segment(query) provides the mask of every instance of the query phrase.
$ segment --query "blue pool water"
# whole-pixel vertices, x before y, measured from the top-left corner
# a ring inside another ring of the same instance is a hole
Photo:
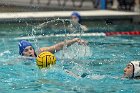
[[[45,36],[47,32],[44,32],[43,28],[39,29],[39,30],[27,24],[25,25],[20,25],[16,26],[16,24],[10,24],[8,25],[2,25],[0,35],[1,35],[0,40],[0,80],[0,93],[139,93],[140,89],[139,90],[140,82],[139,80],[120,79],[123,74],[123,70],[127,63],[133,60],[140,60],[140,37],[138,36],[93,36],[87,37],[89,36],[77,36],[79,37],[87,41],[88,41],[88,46],[81,46],[77,44],[72,45],[68,48],[64,48],[64,49],[55,54],[58,58],[56,65],[49,69],[43,69],[41,70],[36,66],[35,59],[22,59],[18,54],[18,44],[19,40],[23,39],[27,39],[32,42],[35,48],[51,45],[55,43],[59,42],[65,39],[70,39],[74,37],[53,37]],[[70,75],[65,72],[65,68],[66,69],[80,76],[84,73],[89,74],[83,78],[78,78],[74,76]]]

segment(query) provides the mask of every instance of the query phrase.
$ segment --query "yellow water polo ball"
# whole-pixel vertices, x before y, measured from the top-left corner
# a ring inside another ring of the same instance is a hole
[[[56,64],[56,59],[55,55],[50,52],[42,52],[37,56],[36,61],[36,63],[39,68],[43,68],[50,67],[52,65]]]

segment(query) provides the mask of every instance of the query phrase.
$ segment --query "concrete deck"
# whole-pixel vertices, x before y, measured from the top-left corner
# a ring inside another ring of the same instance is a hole
[[[51,12],[23,12],[7,13],[0,13],[0,21],[4,21],[9,20],[13,21],[19,19],[41,19],[46,18],[44,19],[51,18],[70,18],[70,16],[72,12],[73,11],[53,11]],[[125,18],[127,17],[132,18],[130,17],[140,19],[140,13],[132,12],[125,12],[119,11],[103,10],[97,10],[93,11],[79,11],[80,15],[81,13],[82,18],[122,18],[120,17]]]

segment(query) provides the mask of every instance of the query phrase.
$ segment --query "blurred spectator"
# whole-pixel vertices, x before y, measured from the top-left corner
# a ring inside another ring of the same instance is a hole
[[[77,0],[71,0],[73,5],[74,8],[75,6],[75,1]],[[64,0],[63,5],[64,6],[65,6],[68,0]]]
[[[106,1],[107,5],[107,9],[108,7],[111,8],[113,7],[113,4],[115,0],[108,0]]]
[[[83,2],[86,0],[82,0],[79,2],[81,2],[79,6],[80,7],[84,6],[83,5]],[[89,0],[92,2],[94,8],[95,0],[91,0]],[[100,2],[100,0],[96,0],[98,2]]]
[[[30,4],[33,4],[34,0],[30,0]],[[37,0],[38,4],[40,4],[40,0]]]
[[[47,5],[51,5],[50,4],[52,0],[48,0]],[[59,6],[60,4],[61,6],[60,0],[57,0]]]
[[[100,4],[100,0],[96,0],[95,3],[94,8],[99,8]]]
[[[118,4],[119,6],[118,0],[113,0],[112,5],[112,9],[118,9]]]
[[[134,11],[139,12],[140,12],[140,0],[135,0],[135,2]]]
[[[119,8],[123,10],[131,10],[131,8],[132,8],[134,4],[134,0],[118,0],[119,4]]]

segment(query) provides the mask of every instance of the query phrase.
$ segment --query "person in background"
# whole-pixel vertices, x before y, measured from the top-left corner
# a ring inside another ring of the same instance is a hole
[[[131,62],[127,64],[127,65],[124,69],[124,73],[123,78],[136,79],[140,79],[140,61],[131,61]]]
[[[64,0],[62,5],[64,6],[62,7],[66,6],[66,3],[70,0]],[[75,7],[75,1],[77,0],[71,0],[73,7]]]
[[[48,0],[47,5],[48,5],[52,4],[50,3],[55,1],[52,0]],[[57,0],[58,4],[58,6],[61,6],[61,4],[60,0]]]
[[[86,26],[81,24],[82,19],[81,21],[81,15],[77,12],[73,11],[75,12],[72,12],[71,17],[72,24],[69,26],[72,33],[73,31],[75,30],[71,28],[76,27],[77,28],[78,27],[83,31],[87,31],[88,29]]]
[[[140,12],[140,0],[135,0],[134,11],[136,12]]]
[[[30,0],[30,4],[33,4],[34,0]],[[40,0],[37,0],[37,3],[40,4]]]
[[[79,7],[82,7],[84,2],[87,0],[81,0],[80,3]],[[96,0],[89,0],[92,2],[92,3],[94,7],[95,1]]]
[[[95,3],[94,8],[97,8],[97,10],[100,6],[100,0],[96,0]]]
[[[134,5],[134,0],[118,0],[119,4],[119,8],[123,10],[131,10],[133,5]]]
[[[119,5],[119,4],[118,0],[113,0],[112,5],[112,7],[110,8],[117,10]]]

